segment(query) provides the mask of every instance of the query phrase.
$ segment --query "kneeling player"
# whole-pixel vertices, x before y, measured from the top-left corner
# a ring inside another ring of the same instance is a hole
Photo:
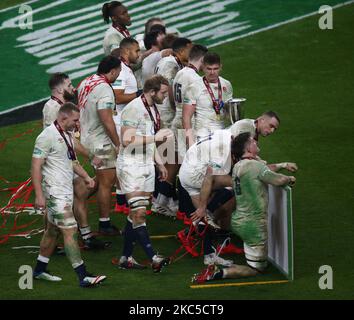
[[[165,139],[172,139],[173,133],[168,129],[164,129],[160,130],[160,117],[155,103],[161,103],[168,93],[168,81],[161,76],[154,76],[146,81],[144,85],[144,93],[139,97],[130,102],[123,110],[121,116],[121,131],[122,143],[117,161],[117,175],[122,191],[126,196],[130,209],[130,211],[124,233],[124,242],[123,253],[118,263],[121,268],[128,269],[140,269],[145,268],[133,259],[132,255],[134,243],[138,241],[151,261],[154,272],[160,272],[163,266],[169,265],[169,258],[165,258],[156,254],[152,247],[146,225],[146,209],[150,204],[151,195],[154,190],[155,174],[154,161],[160,173],[160,180],[166,180],[167,176],[167,172],[156,149],[155,141],[162,141]]]
[[[231,227],[233,232],[241,237],[244,242],[244,249],[247,262],[247,266],[235,265],[219,270],[213,265],[208,266],[206,270],[199,274],[193,277],[193,281],[198,283],[225,278],[235,278],[253,276],[263,272],[267,266],[267,240],[268,236],[267,227],[267,219],[268,193],[267,184],[278,186],[293,185],[296,181],[295,177],[276,173],[267,166],[264,161],[258,159],[258,155],[259,149],[256,141],[252,138],[250,133],[246,132],[241,134],[235,138],[232,144],[232,155],[238,161],[234,166],[232,175],[234,191],[236,196],[236,210],[232,213]],[[298,168],[295,164],[280,163],[273,165],[274,170],[290,167],[292,172]]]

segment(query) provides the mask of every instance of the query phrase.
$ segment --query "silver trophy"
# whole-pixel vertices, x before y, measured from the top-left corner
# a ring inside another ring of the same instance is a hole
[[[228,100],[227,100],[225,104],[225,112],[231,123],[232,124],[236,123],[235,122],[244,118],[244,108],[241,104],[247,100],[244,98],[232,98]]]

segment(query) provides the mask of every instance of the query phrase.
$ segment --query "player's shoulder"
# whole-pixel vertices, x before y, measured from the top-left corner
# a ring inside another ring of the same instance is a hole
[[[100,97],[108,95],[110,96],[113,95],[113,91],[111,86],[107,83],[100,83],[92,90],[92,94],[97,95],[95,96]]]
[[[224,89],[225,88],[227,90],[233,87],[232,86],[232,85],[230,81],[222,77],[218,77],[220,78],[220,81]]]
[[[141,97],[137,97],[128,103],[124,108],[122,112],[123,113],[128,113],[134,112],[137,114],[142,113],[140,112],[144,111],[144,105],[142,101]]]

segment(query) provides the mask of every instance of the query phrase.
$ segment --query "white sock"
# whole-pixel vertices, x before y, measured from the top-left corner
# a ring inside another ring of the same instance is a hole
[[[45,257],[41,255],[38,255],[37,261],[38,260],[44,263],[48,264],[49,262],[49,258]]]

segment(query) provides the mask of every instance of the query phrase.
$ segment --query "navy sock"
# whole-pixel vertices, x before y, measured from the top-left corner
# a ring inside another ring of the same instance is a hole
[[[212,278],[214,280],[218,280],[223,278],[223,273],[224,275],[223,269],[221,269],[215,273]]]
[[[136,234],[133,229],[132,224],[128,219],[124,230],[124,238],[123,253],[122,255],[128,258],[129,257],[132,255],[134,246],[134,242],[136,241]]]
[[[203,243],[204,247],[204,255],[207,255],[213,253],[214,251],[212,247],[212,240],[211,235],[209,230],[208,229],[205,231]],[[204,232],[206,226],[201,224],[198,224],[198,231],[199,233]]]
[[[117,204],[122,206],[123,205],[127,204],[127,202],[126,198],[124,194],[116,194],[116,200]]]
[[[217,191],[214,196],[211,200],[207,207],[211,212],[213,212],[217,209],[219,208],[233,197],[234,195],[233,191],[225,188],[224,188]]]
[[[99,221],[99,227],[102,228],[109,228],[111,225],[111,221],[109,220],[107,221]]]
[[[82,264],[74,269],[77,274],[80,281],[81,281],[85,278],[87,274],[85,265],[83,262]]]
[[[46,270],[48,263],[43,262],[39,260],[37,260],[37,263],[35,268],[34,271],[35,274],[39,274],[43,272],[46,272]]]
[[[175,193],[174,186],[169,183],[165,181],[163,181],[159,183],[159,193],[167,197],[173,197]]]
[[[138,241],[149,258],[152,260],[152,258],[155,254],[154,250],[153,250],[149,236],[147,229],[148,228],[144,225],[145,226],[139,226],[139,227],[134,229],[135,231],[136,237]]]

